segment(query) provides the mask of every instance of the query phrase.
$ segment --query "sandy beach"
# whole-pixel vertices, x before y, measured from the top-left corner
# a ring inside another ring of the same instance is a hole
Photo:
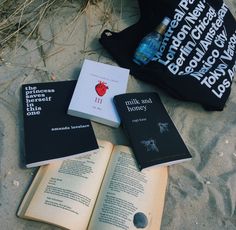
[[[20,34],[15,35],[16,42],[0,47],[0,230],[29,230],[38,229],[45,230],[60,229],[54,226],[42,223],[20,219],[16,215],[18,207],[38,168],[26,169],[24,165],[22,101],[20,92],[22,84],[40,82],[57,81],[77,79],[84,59],[86,58],[114,65],[119,65],[100,44],[99,39],[103,30],[108,29],[115,31],[120,31],[136,22],[139,17],[139,9],[136,1],[124,0],[92,1],[82,9],[79,1],[69,1],[61,7],[49,13],[45,18],[40,20],[36,37],[29,38]],[[219,112],[210,112],[203,109],[201,105],[194,103],[181,101],[173,98],[155,86],[138,80],[130,74],[128,85],[128,92],[155,91],[159,94],[165,107],[172,119],[192,155],[192,160],[185,163],[177,164],[169,167],[169,177],[161,230],[236,230],[236,102],[235,77],[232,84],[232,90],[224,110]],[[128,141],[121,127],[113,128],[92,122],[97,138],[111,141],[116,144],[124,144],[128,145]],[[232,13],[236,16],[236,0],[226,0]]]

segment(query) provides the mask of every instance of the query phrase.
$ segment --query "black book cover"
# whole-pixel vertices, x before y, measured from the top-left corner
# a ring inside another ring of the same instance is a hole
[[[168,114],[157,93],[151,92],[147,92],[143,93],[131,93],[118,95],[114,97],[114,102],[122,123],[124,129],[128,137],[139,167],[141,169],[151,166],[158,165],[169,165],[191,159],[191,156],[187,148],[173,122]]]
[[[23,107],[24,129],[25,154],[26,166],[29,167],[33,167],[46,164],[56,159],[64,159],[71,156],[86,154],[92,151],[98,151],[98,145],[90,120],[67,115],[67,110],[77,81],[62,81],[60,82],[36,83],[32,84],[22,85]]]

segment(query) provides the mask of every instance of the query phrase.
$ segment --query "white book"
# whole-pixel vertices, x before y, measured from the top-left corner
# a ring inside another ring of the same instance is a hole
[[[126,92],[127,88],[129,73],[129,69],[102,63],[85,59],[71,100],[69,105],[68,112],[69,115],[76,116],[89,119],[93,121],[101,123],[109,126],[116,127],[120,126],[120,119],[113,102],[113,97],[116,95],[122,94]]]

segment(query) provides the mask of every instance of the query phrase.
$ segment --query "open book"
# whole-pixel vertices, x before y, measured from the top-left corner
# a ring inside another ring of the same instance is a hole
[[[109,142],[99,140],[100,151],[84,157],[79,157],[57,162],[46,166],[41,166],[34,179],[19,208],[17,215],[20,217],[53,224],[68,229],[79,230],[83,230],[87,229],[92,230],[100,229],[105,230],[126,230],[141,228],[151,230],[156,230],[160,228],[168,176],[167,167],[161,167],[146,169],[141,172],[138,168],[130,148],[126,146],[114,146]]]

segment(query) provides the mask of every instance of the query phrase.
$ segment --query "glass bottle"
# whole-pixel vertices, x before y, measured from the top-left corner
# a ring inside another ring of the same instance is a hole
[[[142,39],[135,52],[133,59],[134,62],[139,65],[144,65],[151,61],[154,57],[155,55],[158,51],[162,41],[163,37],[164,34],[170,21],[170,18],[166,17],[165,17],[161,23],[155,28],[155,30],[148,34]]]

